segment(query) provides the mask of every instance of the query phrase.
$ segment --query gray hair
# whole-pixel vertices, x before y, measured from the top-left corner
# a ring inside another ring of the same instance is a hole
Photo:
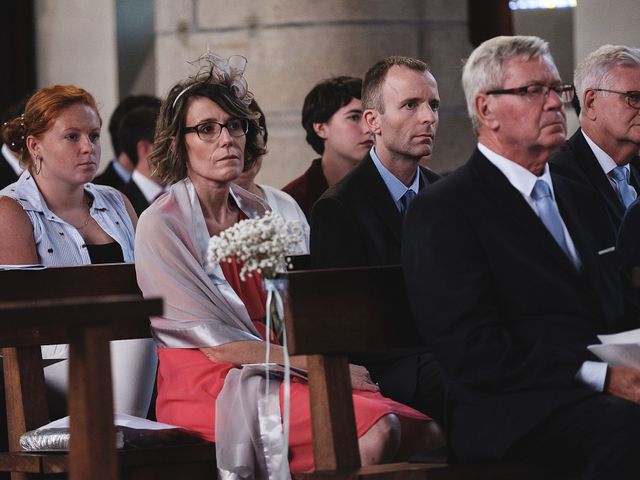
[[[527,61],[533,58],[540,58],[551,65],[555,66],[546,41],[536,36],[498,36],[484,42],[474,50],[465,63],[462,75],[462,85],[465,95],[468,111],[475,133],[480,125],[475,107],[475,99],[479,93],[501,88],[504,80],[504,63],[512,58],[517,57],[523,61]]]
[[[614,77],[611,70],[616,67],[640,68],[640,49],[621,45],[613,45],[607,44],[590,53],[576,68],[574,74],[574,81],[576,89],[576,93],[581,104],[583,103],[585,91],[590,88],[610,88]]]

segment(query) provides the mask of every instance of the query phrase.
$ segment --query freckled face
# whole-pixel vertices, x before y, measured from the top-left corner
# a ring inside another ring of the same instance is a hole
[[[212,143],[201,140],[195,132],[185,134],[185,142],[187,154],[187,165],[189,177],[193,180],[204,179],[220,183],[228,183],[236,179],[242,171],[243,167],[244,150],[246,142],[246,135],[234,137],[230,135],[227,128],[222,128],[220,135]],[[190,128],[205,122],[215,122],[224,123],[233,118],[215,102],[205,97],[193,97],[190,102],[185,119],[185,125]]]
[[[94,178],[99,164],[101,152],[100,141],[100,132],[101,124],[97,113],[89,106],[77,103],[63,109],[51,125],[49,129],[37,137],[30,137],[30,152],[33,158],[38,157],[42,159],[41,168],[38,161],[36,167],[41,169],[38,178],[49,179],[57,179],[67,182],[81,184],[89,182]]]

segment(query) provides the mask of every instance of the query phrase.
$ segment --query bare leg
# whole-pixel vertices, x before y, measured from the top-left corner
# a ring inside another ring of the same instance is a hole
[[[445,445],[445,441],[443,433],[440,427],[435,421],[425,422],[417,422],[406,419],[401,419],[401,440],[396,455],[392,460],[399,461],[406,460],[416,454],[427,452]]]
[[[395,414],[387,414],[379,419],[358,441],[362,466],[391,462],[395,457],[397,453],[401,438],[401,433],[400,422],[398,418]]]

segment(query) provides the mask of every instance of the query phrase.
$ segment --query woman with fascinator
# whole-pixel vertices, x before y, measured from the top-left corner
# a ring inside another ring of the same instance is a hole
[[[249,108],[252,97],[242,76],[245,61],[241,56],[226,60],[208,54],[206,68],[193,77],[174,85],[162,106],[151,161],[162,180],[174,183],[170,191],[148,208],[139,219],[136,242],[136,266],[139,284],[145,296],[160,295],[165,301],[164,316],[152,318],[152,330],[159,354],[157,420],[196,431],[205,439],[215,441],[220,478],[280,478],[280,467],[288,461],[292,472],[313,470],[308,385],[292,380],[290,392],[290,433],[288,451],[282,444],[281,383],[273,379],[268,382],[256,371],[241,365],[264,362],[268,336],[265,326],[265,294],[258,274],[241,281],[239,261],[207,267],[206,255],[208,240],[240,220],[264,215],[270,208],[263,200],[232,183],[263,152],[257,117]],[[363,367],[352,366],[352,377],[354,405],[363,465],[394,460],[399,452],[412,453],[407,445],[419,450],[435,446],[442,440],[436,425],[421,413],[382,397]],[[284,363],[283,349],[271,341],[271,361]],[[293,357],[292,365],[305,369],[305,358]]]

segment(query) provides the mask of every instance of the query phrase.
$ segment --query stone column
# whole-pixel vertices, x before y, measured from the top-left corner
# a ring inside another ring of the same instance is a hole
[[[237,0],[232,3],[219,0],[156,0],[156,82],[158,95],[165,95],[172,84],[194,70],[185,62],[198,57],[207,47],[224,56],[239,54],[249,59],[246,74],[250,88],[265,111],[269,130],[269,151],[257,181],[280,187],[304,171],[316,155],[306,143],[300,121],[302,103],[305,95],[318,80],[337,75],[362,76],[371,65],[385,56],[397,54],[417,57],[429,63],[438,82],[442,103],[440,124],[432,166],[437,171],[451,170],[465,161],[474,143],[460,82],[462,60],[472,51],[468,38],[466,0],[399,0],[391,2],[384,0],[265,0],[261,1]]]
[[[623,44],[640,48],[640,30],[638,26],[640,22],[640,8],[637,0],[617,0],[613,2],[605,2],[598,0],[580,0],[575,10],[574,22],[574,49],[576,63],[582,61],[586,55],[604,44]]]
[[[106,164],[113,156],[109,137],[106,127],[110,116],[118,101],[118,74],[116,36],[116,12],[114,0],[103,0],[96,2],[87,2],[80,0],[36,0],[35,5],[36,42],[37,60],[37,86],[42,87],[49,85],[68,83],[78,85],[91,93],[98,103],[103,121],[102,142],[102,165]]]

